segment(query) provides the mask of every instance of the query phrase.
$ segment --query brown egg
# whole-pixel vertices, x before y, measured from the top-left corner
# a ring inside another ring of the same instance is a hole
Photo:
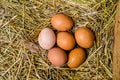
[[[55,15],[54,15],[51,20],[51,23],[54,28],[60,31],[66,31],[72,28],[73,24],[73,20],[68,16],[64,14],[60,13]]]
[[[68,32],[59,32],[57,35],[57,45],[61,48],[65,50],[70,50],[74,48],[75,44],[75,40],[72,34]]]
[[[93,46],[94,42],[94,37],[93,33],[90,29],[83,27],[79,28],[75,31],[75,38],[78,45],[84,48],[89,48]]]
[[[80,66],[85,60],[86,58],[85,51],[81,48],[76,48],[74,49],[70,52],[68,57],[68,61],[67,65],[71,68],[75,68]]]
[[[57,66],[61,66],[66,63],[67,59],[67,55],[64,50],[63,50],[60,48],[53,48],[49,50],[48,53],[48,59],[53,65]]]

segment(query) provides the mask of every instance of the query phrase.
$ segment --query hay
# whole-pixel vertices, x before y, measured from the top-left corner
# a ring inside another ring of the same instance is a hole
[[[114,37],[113,35],[114,23],[114,18],[116,11],[116,6],[117,0],[0,0],[0,80],[111,80],[112,78],[112,49]],[[52,27],[50,23],[50,20],[52,16],[56,13],[61,13],[61,12],[65,13],[73,18],[75,24],[73,30],[72,28],[73,33],[74,31],[77,27],[85,26],[90,28],[94,33],[96,37],[95,45],[91,48],[86,50],[88,54],[88,57],[86,61],[78,68],[70,69],[65,66],[67,65],[65,65],[61,67],[55,67],[51,65],[47,58],[47,51],[40,48],[38,45],[37,39],[38,35],[42,28],[49,27],[53,28]]]

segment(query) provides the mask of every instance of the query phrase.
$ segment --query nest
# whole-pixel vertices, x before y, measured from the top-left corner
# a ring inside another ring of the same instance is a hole
[[[117,0],[0,0],[0,80],[112,80],[112,55],[114,35],[113,36],[114,30],[114,17],[116,13],[116,6]],[[95,38],[96,39],[93,47],[89,49],[86,49],[88,56],[86,61],[80,67],[71,69],[65,66],[57,67],[54,66],[48,61],[47,56],[47,51],[39,47],[37,40],[37,38],[42,28],[49,27],[53,29],[50,22],[52,16],[57,13],[64,13],[70,16],[73,20],[75,24],[73,29],[71,30],[73,31],[79,27],[85,26],[89,28],[94,32]]]

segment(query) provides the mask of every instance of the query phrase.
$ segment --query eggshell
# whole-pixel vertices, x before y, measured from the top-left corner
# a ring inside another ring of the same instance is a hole
[[[80,66],[85,60],[86,58],[85,51],[81,48],[76,48],[74,49],[70,52],[68,57],[68,61],[67,65],[71,68],[75,68]]]
[[[94,42],[94,37],[93,32],[89,29],[85,27],[80,27],[82,28],[78,28],[75,32],[75,38],[78,45],[84,48],[89,48],[93,46]]]
[[[73,49],[75,45],[75,41],[74,37],[71,33],[67,32],[59,32],[57,35],[57,45],[61,48],[65,50],[69,50]]]
[[[57,66],[61,66],[66,63],[67,59],[67,55],[66,55],[65,51],[60,48],[53,48],[49,50],[48,53],[48,59],[53,65]]]
[[[71,29],[73,25],[73,20],[68,16],[62,13],[61,13],[54,15],[51,20],[51,23],[54,28],[60,31],[66,31]]]
[[[48,28],[44,28],[40,33],[38,39],[39,44],[43,49],[47,49],[47,50],[51,48],[55,45],[56,39],[55,33],[54,33],[52,29]]]

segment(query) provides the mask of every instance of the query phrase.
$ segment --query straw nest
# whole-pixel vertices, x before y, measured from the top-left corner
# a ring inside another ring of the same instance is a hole
[[[117,0],[0,0],[0,80],[111,80],[112,78],[112,51],[114,36],[113,37],[114,27],[114,18],[116,11]],[[74,33],[74,30],[78,28],[78,27],[85,26],[89,28],[93,31],[96,38],[94,46],[91,48],[86,50],[88,54],[88,57],[86,61],[81,66],[77,68],[71,69],[65,66],[59,67],[55,67],[51,65],[47,58],[47,51],[42,49],[38,45],[37,38],[42,28],[48,27],[52,28],[51,24],[50,23],[51,17],[57,13],[64,13],[70,16],[71,16],[74,21],[75,24],[73,29],[72,30]]]

